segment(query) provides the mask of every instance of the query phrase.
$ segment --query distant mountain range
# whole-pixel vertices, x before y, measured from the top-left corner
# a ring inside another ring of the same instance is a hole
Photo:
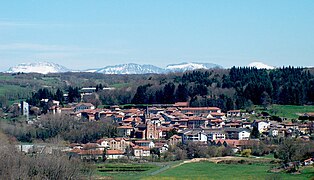
[[[71,71],[65,67],[55,63],[47,62],[38,62],[36,63],[23,63],[13,67],[9,68],[9,70],[5,72],[10,73],[16,73],[20,72],[27,73],[39,73],[43,74],[54,73],[59,73]]]
[[[107,66],[103,68],[87,69],[89,70],[77,71],[71,70],[63,66],[54,63],[46,62],[40,62],[38,63],[24,63],[10,68],[6,73],[16,73],[20,72],[29,73],[40,73],[44,74],[51,73],[74,72],[90,72],[94,73],[115,74],[143,74],[154,73],[159,74],[173,72],[182,72],[190,70],[203,69],[220,68],[224,68],[221,66],[216,64],[210,63],[198,63],[194,62],[190,63],[170,64],[166,68],[162,68],[152,65],[146,64],[142,65],[133,63],[123,64],[112,66]]]
[[[133,63],[128,63],[130,64],[123,64],[112,66],[107,66],[103,68],[101,68],[94,72],[108,74],[143,74],[154,73],[158,74],[165,73],[165,70],[156,66],[147,64],[141,65]]]
[[[36,63],[23,63],[8,69],[7,73],[16,73],[20,72],[27,73],[39,73],[43,74],[52,73],[75,72],[89,72],[93,73],[114,74],[147,74],[151,73],[158,74],[174,72],[183,72],[191,70],[202,69],[209,69],[218,68],[222,69],[223,67],[217,64],[211,63],[207,63],[187,62],[176,64],[170,64],[165,67],[167,68],[162,68],[152,65],[146,64],[142,65],[133,63],[115,65],[113,66],[108,66],[101,68],[90,69],[84,70],[72,70],[58,64],[49,62],[40,62]],[[258,69],[274,69],[275,67],[265,64],[261,62],[252,62],[246,67],[254,67]]]

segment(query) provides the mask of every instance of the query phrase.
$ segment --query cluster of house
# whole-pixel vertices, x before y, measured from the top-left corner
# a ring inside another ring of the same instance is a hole
[[[179,143],[198,142],[210,145],[217,145],[221,144],[232,147],[235,151],[239,150],[248,145],[258,143],[258,139],[250,139],[251,132],[254,126],[262,134],[266,136],[277,137],[283,137],[293,135],[297,132],[306,140],[309,138],[306,136],[310,130],[310,125],[306,124],[282,123],[265,119],[252,122],[245,121],[249,114],[237,110],[233,110],[223,113],[220,108],[214,107],[188,107],[188,102],[179,102],[167,107],[160,107],[154,106],[143,108],[120,109],[119,106],[113,106],[108,109],[98,109],[89,103],[80,103],[70,108],[61,108],[61,113],[67,113],[78,118],[84,118],[90,121],[95,121],[108,118],[112,119],[117,125],[119,137],[101,139],[94,143],[82,144],[72,144],[69,153],[79,156],[83,159],[95,159],[104,158],[104,152],[107,159],[115,159],[125,157],[132,154],[132,157],[141,157],[150,156],[152,147],[158,149],[161,153],[167,151],[169,146],[173,146]],[[176,132],[174,136],[172,132]]]
[[[70,156],[75,156],[79,157],[83,160],[102,160],[103,158],[110,159],[130,158],[134,158],[149,157],[151,154],[151,148],[155,148],[162,153],[167,151],[169,146],[165,140],[156,141],[148,140],[133,140],[129,138],[118,137],[116,138],[105,138],[101,139],[94,143],[80,144],[71,144],[69,150],[66,150]]]

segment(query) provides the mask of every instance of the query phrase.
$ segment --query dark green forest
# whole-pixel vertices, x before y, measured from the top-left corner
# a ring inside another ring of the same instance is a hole
[[[287,67],[271,70],[251,68],[239,68],[233,67],[227,72],[222,70],[200,71],[195,71],[189,72],[163,83],[157,84],[147,84],[139,86],[132,100],[132,103],[140,103],[144,104],[157,103],[172,103],[178,101],[184,101],[189,100],[191,106],[218,106],[224,110],[237,109],[243,109],[253,105],[262,105],[266,106],[270,104],[297,105],[313,104],[314,100],[314,78],[309,70],[301,68]]]

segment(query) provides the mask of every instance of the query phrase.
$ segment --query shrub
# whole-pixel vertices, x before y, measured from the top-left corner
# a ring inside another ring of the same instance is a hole
[[[245,149],[241,152],[241,156],[248,157],[250,156],[252,152],[251,149]]]

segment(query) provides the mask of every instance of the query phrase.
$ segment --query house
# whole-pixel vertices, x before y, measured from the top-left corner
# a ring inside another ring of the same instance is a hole
[[[85,150],[103,150],[104,148],[97,143],[88,143],[86,144],[82,144],[82,149]]]
[[[168,144],[172,146],[177,145],[177,144],[182,142],[182,137],[177,135],[175,135],[171,136],[168,140]]]
[[[220,113],[222,112],[218,113],[220,112],[214,112],[210,113],[207,117],[208,118],[212,118],[226,120],[226,118],[225,113]]]
[[[294,130],[298,130],[299,128],[300,127],[296,124],[290,122],[283,124],[284,126],[284,128]]]
[[[304,166],[308,166],[314,164],[314,158],[311,158],[304,160]]]
[[[225,133],[223,129],[204,129],[204,133],[208,134],[207,135],[207,139],[210,140],[225,139],[226,137]]]
[[[86,94],[90,94],[94,92],[96,92],[96,87],[85,87],[80,90],[82,92],[80,93]]]
[[[207,135],[200,129],[189,129],[182,133],[182,143],[185,143],[183,144],[190,142],[202,142],[207,143]]]
[[[251,124],[253,123],[249,122],[242,122],[242,128],[252,129],[251,128]]]
[[[134,146],[133,148],[132,146],[133,153],[135,157],[139,158],[143,157],[147,157],[150,156],[150,148],[148,147],[138,146]]]
[[[83,110],[80,110],[78,113],[82,114],[80,115],[81,117],[86,119],[90,121],[92,121],[99,120],[100,118],[100,111],[99,109],[95,110],[97,109],[87,109]]]
[[[155,145],[153,141],[147,140],[137,140],[139,141],[134,141],[134,144],[132,148],[134,156],[137,157],[145,157],[150,156],[150,149],[154,147],[155,147]]]
[[[230,110],[228,111],[227,112],[227,117],[240,117],[241,115],[241,111],[239,110]]]
[[[162,126],[158,127],[158,128],[160,132],[160,137],[158,138],[166,138],[167,134],[175,128],[171,127],[167,127]]]
[[[80,158],[81,159],[85,161],[93,160],[95,161],[99,161],[103,160],[104,155],[104,151],[102,150],[96,149],[98,150],[93,149],[85,150],[80,150],[76,149],[73,151],[76,151]]]
[[[124,152],[126,151],[127,147],[131,146],[130,145],[130,141],[126,138],[116,137],[118,138],[106,138],[98,140],[97,143],[103,148],[105,148],[111,150],[118,150]]]
[[[190,116],[192,117],[188,117],[188,125],[187,123],[188,128],[192,128],[193,129],[195,128],[206,127],[207,123],[208,125],[209,120],[206,118],[201,117],[197,116]]]
[[[133,127],[131,126],[123,125],[125,126],[121,126],[117,127],[118,134],[124,137],[130,137],[133,130]]]
[[[299,131],[303,134],[306,134],[310,133],[310,126],[312,125],[308,124],[302,124],[298,126]]]
[[[237,122],[228,122],[230,123],[225,123],[225,127],[228,128],[240,128],[241,126],[241,124]]]
[[[219,145],[217,144],[224,145],[228,146],[234,149],[232,150],[235,152],[240,151],[249,147],[255,146],[259,144],[259,140],[238,140],[230,139],[226,139],[224,140],[217,140],[209,141],[210,144],[215,145]]]
[[[93,104],[89,103],[81,103],[77,104],[74,108],[74,112],[76,112],[88,109],[93,109],[91,110],[95,109],[95,106]]]
[[[189,106],[189,102],[177,102],[172,106],[177,107],[188,107]]]
[[[134,141],[134,144],[138,146],[146,147],[151,148],[155,147],[155,145],[153,141],[149,140],[136,140],[138,141]]]
[[[245,128],[225,128],[224,130],[226,134],[228,139],[246,140],[248,140],[250,137],[250,130],[249,130]]]
[[[264,121],[258,121],[254,120],[253,124],[252,122],[252,127],[256,126],[257,127],[259,132],[262,133],[267,131],[270,127],[270,122]]]
[[[155,144],[155,148],[157,148],[158,149],[160,153],[164,153],[164,152],[168,151],[169,147],[168,144],[167,144],[163,142],[156,142]]]
[[[206,127],[209,128],[219,128],[217,129],[224,127],[225,126],[225,122],[223,120],[219,119],[214,119],[210,120],[210,121],[207,125]]]
[[[221,109],[217,107],[187,107],[183,108],[179,108],[183,114],[187,113],[188,112],[192,112],[194,115],[209,114],[214,112],[221,113]]]
[[[271,137],[277,137],[279,134],[279,130],[276,128],[271,128],[268,132],[270,133],[268,135]]]
[[[107,150],[106,153],[106,158],[109,159],[119,159],[125,157],[124,152],[119,150]]]

